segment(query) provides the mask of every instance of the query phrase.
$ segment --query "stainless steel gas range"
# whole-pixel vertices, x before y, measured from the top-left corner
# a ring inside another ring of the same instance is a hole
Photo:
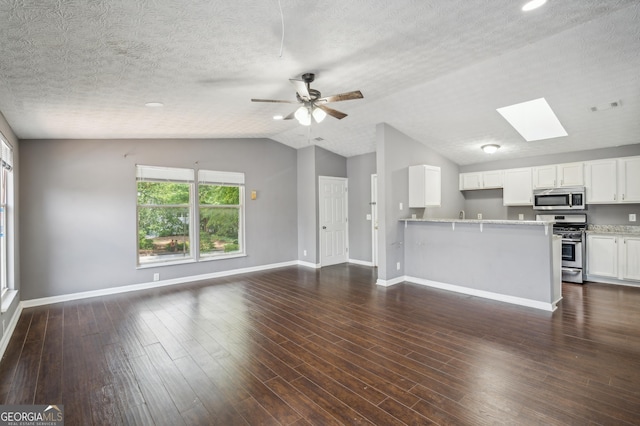
[[[586,246],[585,231],[587,227],[587,218],[586,214],[550,214],[548,215],[537,215],[535,220],[555,221],[553,228],[553,233],[562,237],[562,280],[568,282],[579,283],[583,283],[586,272]]]

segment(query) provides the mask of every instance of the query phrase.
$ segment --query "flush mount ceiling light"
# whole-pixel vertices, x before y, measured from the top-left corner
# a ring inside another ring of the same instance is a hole
[[[500,147],[499,145],[495,144],[487,144],[482,146],[481,147],[481,148],[485,153],[492,154],[496,152]]]
[[[522,11],[526,11],[525,12],[533,10],[538,8],[545,4],[547,0],[532,0],[528,2],[522,7]]]
[[[501,114],[522,136],[527,141],[535,141],[567,136],[568,134],[547,102],[544,98],[541,98],[497,109],[497,112]]]
[[[146,108],[147,107],[154,108],[162,107],[165,105],[161,102],[149,102],[145,103]]]

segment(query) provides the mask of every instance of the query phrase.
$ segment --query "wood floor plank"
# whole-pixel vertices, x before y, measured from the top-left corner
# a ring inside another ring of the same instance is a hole
[[[386,288],[375,285],[376,269],[355,265],[337,265],[316,270],[296,266],[122,294],[23,309],[0,364],[0,401],[4,403],[63,403],[67,425],[130,424],[316,425],[337,424],[437,424],[466,425],[503,424],[533,425],[596,424],[636,425],[640,414],[640,288],[595,284],[563,284],[563,299],[556,312],[551,313],[405,283]]]
[[[47,326],[39,369],[38,378],[34,399],[34,403],[51,405],[62,404],[63,380],[63,365],[64,309],[62,305],[57,305],[49,307]]]

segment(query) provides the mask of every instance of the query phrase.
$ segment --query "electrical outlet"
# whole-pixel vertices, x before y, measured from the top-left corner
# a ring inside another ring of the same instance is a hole
[[[399,210],[403,210],[403,204],[401,201],[399,204]]]
[[[519,219],[520,220],[524,220],[524,214],[520,214],[518,215]]]
[[[370,221],[371,219],[372,221],[372,217],[371,214],[366,214],[366,220]]]
[[[480,220],[482,220],[482,213],[478,213],[477,215],[477,219]]]
[[[397,270],[400,270],[401,266],[400,262],[397,262]]]
[[[159,281],[160,279],[160,274],[158,273],[154,273],[153,276],[153,281]]]
[[[303,254],[306,258],[307,254],[307,250],[303,250]]]
[[[629,221],[632,222],[636,222],[636,214],[629,214]]]

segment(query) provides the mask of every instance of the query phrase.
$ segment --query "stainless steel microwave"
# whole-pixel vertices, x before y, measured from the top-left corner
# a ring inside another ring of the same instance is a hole
[[[536,210],[583,210],[586,208],[585,201],[585,187],[566,187],[564,188],[543,189],[533,190],[533,208]]]

